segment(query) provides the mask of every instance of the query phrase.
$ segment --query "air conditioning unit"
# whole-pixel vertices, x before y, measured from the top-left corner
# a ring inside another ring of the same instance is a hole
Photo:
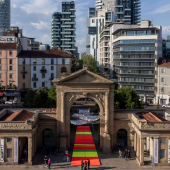
[[[162,62],[163,64],[166,63],[166,60],[163,60]]]

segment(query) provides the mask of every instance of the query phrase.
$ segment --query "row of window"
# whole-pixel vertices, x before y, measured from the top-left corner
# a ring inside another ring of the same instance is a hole
[[[13,52],[14,51],[10,50],[8,52],[9,56],[12,56]],[[2,56],[2,50],[0,50],[0,56]]]
[[[142,74],[146,75],[144,74],[149,75],[147,74],[151,75],[155,73],[154,72],[152,69],[152,71],[146,70],[120,70],[120,72],[122,74]],[[118,73],[119,71],[119,70],[117,71]]]
[[[119,79],[120,81],[133,82],[141,82],[154,83],[154,79],[144,78],[130,78],[124,77],[120,77]]]
[[[152,62],[121,62],[121,63],[115,63],[115,66],[117,64],[119,67],[119,65],[122,66],[150,66],[154,67],[154,63]]]
[[[143,47],[141,46],[139,47],[123,47],[117,48],[113,51],[155,51],[155,47],[154,46],[150,46],[146,47],[147,46]]]
[[[137,39],[135,40],[121,40],[114,43],[114,46],[120,44],[125,44],[138,43],[155,43],[155,39]]]
[[[138,59],[142,59],[145,58],[143,59],[150,58],[154,58],[154,55],[149,55],[145,54],[139,55],[140,54],[135,55],[131,54],[127,54],[125,55],[115,55],[112,57],[117,58],[123,58],[121,59],[126,58],[130,58],[134,59],[134,58]]]
[[[13,69],[13,67],[11,66],[9,66],[9,70],[12,71]],[[0,72],[1,70],[1,64],[0,66]]]
[[[9,73],[9,79],[12,79],[13,78],[13,74],[11,73]],[[2,77],[2,73],[0,73],[0,80]]]
[[[9,64],[13,64],[13,59],[9,59]],[[2,64],[1,59],[0,60],[0,64]]]
[[[128,87],[132,88],[136,90],[154,90],[154,87],[150,86],[134,86],[124,85],[120,86],[123,87]]]

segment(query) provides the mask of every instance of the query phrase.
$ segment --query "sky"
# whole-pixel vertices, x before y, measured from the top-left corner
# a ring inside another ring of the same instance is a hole
[[[63,0],[11,0],[11,26],[19,26],[23,31],[23,35],[27,37],[36,38],[36,40],[45,44],[51,44],[51,20],[53,12],[61,12],[61,3]],[[163,37],[165,40],[169,34],[170,36],[170,0],[141,0],[141,20],[151,20],[154,26],[162,25]],[[86,19],[88,15],[88,7],[95,7],[95,0],[74,0],[76,5],[76,46],[78,46],[78,51],[83,53],[86,49],[86,36],[87,32],[86,23]],[[64,0],[66,1],[72,1],[70,0]]]

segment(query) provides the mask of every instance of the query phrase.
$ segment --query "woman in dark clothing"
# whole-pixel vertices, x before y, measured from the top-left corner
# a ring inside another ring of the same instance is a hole
[[[83,159],[81,162],[81,170],[83,170],[84,164]]]
[[[87,159],[87,169],[91,168],[90,167],[90,161],[91,160]]]

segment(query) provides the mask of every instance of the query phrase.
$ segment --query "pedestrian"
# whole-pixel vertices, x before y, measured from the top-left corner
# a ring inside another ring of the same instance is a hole
[[[47,167],[48,161],[48,159],[46,155],[45,156],[44,160],[45,162],[45,167]]]
[[[119,150],[119,158],[122,158],[122,152],[123,151]]]
[[[46,151],[46,155],[49,155],[49,150],[47,146]]]
[[[68,151],[67,158],[67,162],[70,162],[70,155]]]
[[[68,150],[65,151],[66,159],[67,161],[67,158]]]
[[[128,157],[129,161],[131,157],[131,153],[129,149],[128,151]]]
[[[84,164],[83,159],[81,162],[81,170],[83,170]]]
[[[127,162],[127,149],[125,149],[124,157]]]
[[[87,169],[91,168],[90,167],[90,161],[91,160],[87,159]]]
[[[87,161],[85,161],[84,166],[84,170],[87,170]]]
[[[49,157],[48,163],[48,167],[50,170],[51,162]]]

